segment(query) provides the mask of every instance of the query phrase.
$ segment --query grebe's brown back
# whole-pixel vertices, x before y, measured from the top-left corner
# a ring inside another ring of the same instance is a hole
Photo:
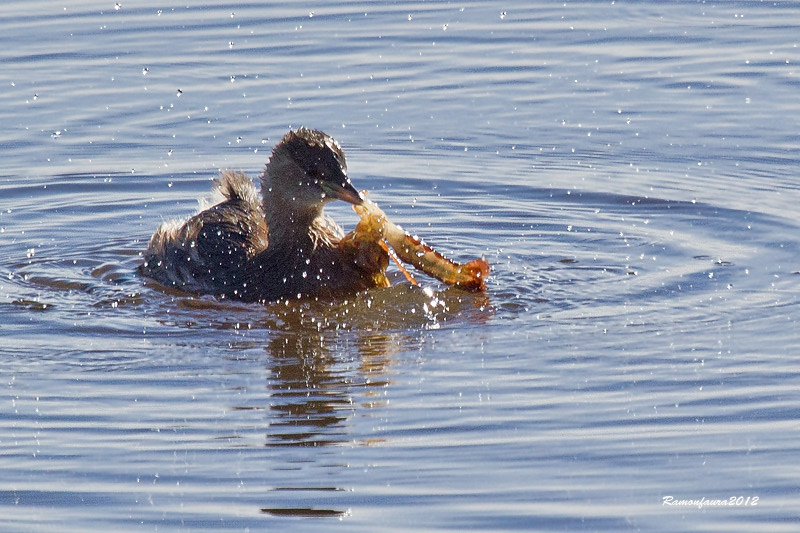
[[[150,240],[140,273],[165,285],[196,293],[205,293],[251,301],[274,300],[284,297],[309,296],[333,296],[377,286],[389,286],[384,273],[389,257],[377,244],[365,255],[365,250],[341,244],[344,232],[323,210],[325,203],[338,199],[359,206],[364,200],[348,179],[344,153],[336,141],[320,131],[301,128],[286,134],[275,147],[261,177],[261,200],[253,183],[241,172],[224,172],[216,183],[214,204],[183,222],[168,222],[161,225]]]

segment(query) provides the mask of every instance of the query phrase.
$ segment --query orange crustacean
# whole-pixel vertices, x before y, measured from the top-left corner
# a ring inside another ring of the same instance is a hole
[[[445,257],[425,243],[419,238],[411,235],[390,220],[378,205],[366,197],[366,191],[361,191],[365,198],[362,204],[352,206],[360,217],[358,225],[345,239],[343,245],[356,247],[367,250],[376,243],[393,258],[402,272],[411,283],[417,283],[401,262],[409,264],[446,284],[472,291],[484,291],[490,270],[488,262],[482,258],[459,264]]]

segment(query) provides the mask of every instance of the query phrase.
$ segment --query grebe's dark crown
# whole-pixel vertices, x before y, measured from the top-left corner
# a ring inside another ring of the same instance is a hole
[[[357,205],[363,202],[363,198],[352,185],[347,175],[347,168],[344,152],[338,143],[330,136],[319,130],[302,127],[296,130],[288,132],[274,148],[272,157],[275,158],[278,153],[289,157],[305,174],[309,180],[308,184],[320,186],[325,195],[333,199],[337,198]]]

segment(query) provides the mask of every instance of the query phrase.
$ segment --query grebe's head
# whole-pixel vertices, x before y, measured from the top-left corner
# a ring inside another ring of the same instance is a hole
[[[297,130],[288,132],[275,147],[262,179],[262,191],[265,196],[270,194],[283,201],[293,203],[295,207],[313,209],[322,207],[325,203],[337,199],[356,205],[363,203],[363,197],[353,186],[347,176],[347,168],[343,151],[335,140],[321,131],[302,127]]]

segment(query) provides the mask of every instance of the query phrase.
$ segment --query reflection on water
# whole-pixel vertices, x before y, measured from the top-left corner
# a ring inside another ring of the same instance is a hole
[[[451,319],[463,323],[465,317],[476,326],[486,322],[491,314],[487,295],[452,291],[438,294],[431,290],[405,285],[388,290],[378,289],[357,295],[350,301],[340,302],[310,301],[278,302],[270,307],[276,314],[258,325],[271,331],[267,347],[271,420],[267,446],[320,446],[353,442],[353,436],[347,433],[347,421],[357,410],[384,406],[384,389],[391,385],[388,373],[394,354],[421,350],[421,335],[414,330],[436,329]],[[415,313],[408,313],[408,309],[423,309],[414,320]],[[354,399],[354,390],[361,399]],[[356,444],[370,444],[368,440]]]
[[[266,447],[285,447],[356,446],[376,444],[379,440],[358,438],[349,428],[350,418],[363,415],[363,410],[385,406],[384,392],[392,383],[388,375],[392,354],[412,348],[409,338],[400,339],[401,334],[359,333],[349,336],[344,347],[342,336],[300,323],[287,322],[279,331],[274,332],[267,347],[269,404]],[[261,508],[261,512],[274,516],[319,517],[347,515],[347,510],[315,507],[298,507],[298,498],[312,499],[316,493],[348,491],[346,487],[308,486],[308,475],[297,478],[294,484],[275,487],[270,491],[290,493],[288,506]],[[307,468],[328,470],[348,468],[335,462],[328,465],[313,465],[300,449],[297,454],[286,457],[285,462],[274,462],[272,469],[291,472]],[[319,475],[320,479],[331,479],[331,471]]]
[[[293,330],[289,329],[274,334],[268,344],[270,372],[270,428],[267,440],[268,446],[319,446],[344,443],[354,439],[347,431],[347,421],[357,408],[365,409],[380,401],[381,389],[390,385],[385,374],[391,355],[387,350],[392,340],[386,335],[375,334],[357,335],[353,349],[339,346],[335,335],[312,328]],[[357,405],[353,397],[353,389],[367,389],[363,394],[370,400]],[[393,350],[407,349],[412,348],[399,342]],[[343,354],[348,354],[349,360],[339,360]],[[356,373],[351,371],[350,365],[357,365]]]
[[[260,510],[264,513],[275,516],[298,517],[309,517],[313,518],[324,517],[340,517],[346,515],[347,511],[330,510],[324,509],[300,508],[283,509],[281,508],[264,508]]]
[[[267,492],[259,507],[260,512],[269,516],[320,517],[348,516],[349,509],[340,505],[353,492],[351,466],[339,458],[343,449],[383,446],[387,441],[380,433],[366,434],[359,427],[388,409],[397,357],[424,350],[427,332],[460,326],[466,319],[477,325],[487,323],[492,313],[488,296],[448,290],[438,292],[402,284],[389,290],[379,289],[356,295],[349,301],[282,301],[265,306],[216,301],[212,298],[177,296],[167,315],[169,324],[181,323],[184,315],[174,316],[176,308],[189,310],[195,321],[202,312],[212,321],[221,312],[228,316],[224,322],[193,323],[192,328],[214,327],[235,332],[244,339],[237,344],[241,348],[247,347],[248,357],[265,365],[265,381],[232,392],[249,391],[247,403],[231,405],[231,411],[251,413],[263,418],[264,433],[261,439],[254,435],[247,439],[236,438],[229,441],[235,449],[252,449],[261,445],[271,456],[264,478]],[[266,394],[260,403],[252,403],[252,387],[264,387]],[[426,302],[436,313],[402,313],[402,309],[421,308]],[[260,349],[252,338],[268,331],[264,347]],[[309,447],[324,455],[310,459]],[[264,357],[255,356],[259,350],[264,350]],[[256,469],[263,469],[265,465],[253,464]]]

